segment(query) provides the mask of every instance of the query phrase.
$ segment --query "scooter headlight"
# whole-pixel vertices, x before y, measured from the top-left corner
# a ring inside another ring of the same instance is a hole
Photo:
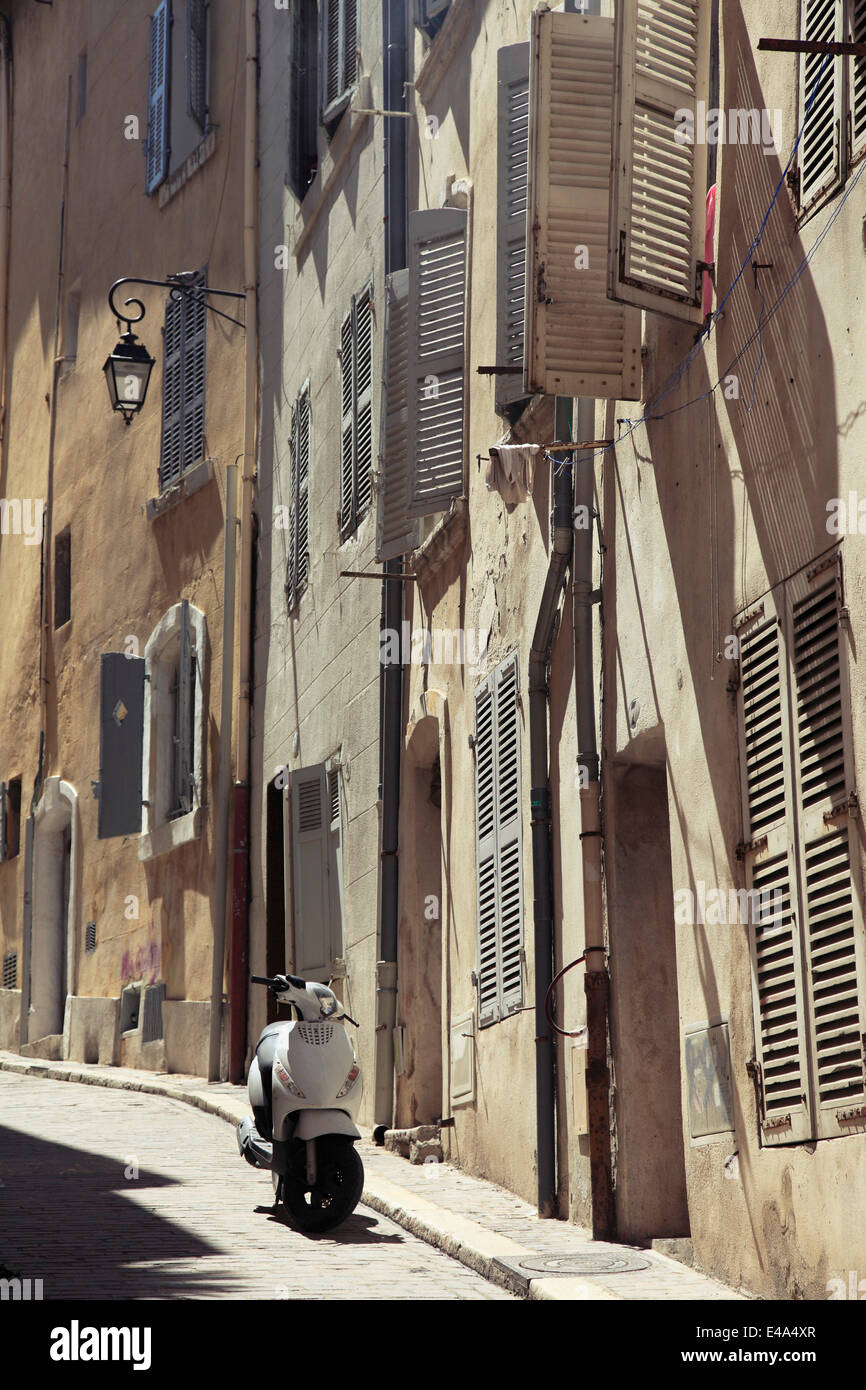
[[[320,1012],[322,1017],[329,1017],[337,1011],[339,1001],[333,996],[328,997],[324,997],[320,999]]]
[[[279,1059],[275,1057],[274,1064],[274,1070],[281,1083],[293,1094],[297,1097],[302,1098],[306,1098],[304,1092],[297,1087],[287,1069]]]
[[[347,1076],[344,1084],[337,1094],[337,1098],[341,1098],[347,1095],[348,1093],[356,1083],[360,1074],[360,1065],[355,1061]]]

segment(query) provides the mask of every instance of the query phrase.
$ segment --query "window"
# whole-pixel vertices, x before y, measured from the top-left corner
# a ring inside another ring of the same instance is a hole
[[[799,206],[802,212],[809,212],[844,183],[852,166],[866,152],[866,59],[830,56],[826,63],[822,54],[805,54],[800,58],[798,125],[806,118],[799,154],[798,177]],[[803,39],[826,42],[848,40],[855,42],[866,42],[866,6],[862,0],[801,0],[800,34]]]
[[[18,856],[20,847],[20,827],[22,786],[21,777],[11,778],[8,783],[0,783],[0,861],[6,861]]]
[[[514,652],[477,689],[475,699],[476,823],[478,934],[478,1026],[493,1024],[523,1006],[523,902],[522,863],[521,729],[518,655]]]
[[[322,0],[322,119],[325,124],[332,122],[347,106],[357,77],[358,65],[358,0]]]
[[[167,176],[171,168],[178,168],[193,151],[210,128],[208,100],[208,5],[205,0],[162,0],[151,18],[148,83],[148,130],[146,142],[146,192],[153,193]]]
[[[204,441],[206,360],[206,327],[207,313],[205,299],[193,290],[170,294],[166,302],[164,330],[162,435],[159,475],[160,490],[164,490],[178,480],[185,471],[201,459]],[[203,287],[205,280],[203,271],[197,284]]]
[[[318,28],[316,0],[294,0],[292,16],[292,31],[290,65],[288,183],[299,200],[303,199],[316,174],[318,166],[317,74],[318,66]]]
[[[294,973],[313,980],[328,980],[343,949],[342,795],[339,766],[325,763],[293,771],[290,784],[292,825]]]
[[[306,385],[296,402],[292,417],[291,456],[291,493],[289,505],[289,542],[286,572],[286,588],[287,602],[290,609],[296,605],[307,582],[309,561],[309,488],[310,436],[310,389]]]
[[[351,307],[342,324],[339,354],[341,370],[341,462],[340,485],[340,532],[342,538],[354,531],[371,500],[372,466],[372,286],[368,286],[360,295],[353,296]]]
[[[71,619],[71,535],[69,527],[55,536],[54,573],[54,628],[59,628]]]
[[[443,23],[451,4],[451,0],[413,0],[414,10],[414,21],[417,27],[430,39],[434,38]]]
[[[847,665],[848,635],[841,620],[843,604],[841,562],[834,556],[829,564],[820,562],[773,590],[739,620],[741,670],[740,733],[745,863],[751,906],[749,926],[762,1144],[776,1145],[847,1134],[866,1117],[863,1032],[863,923],[856,829]]]
[[[147,681],[145,688],[144,729],[140,760],[142,784],[147,788],[144,805],[144,832],[138,856],[147,860],[199,836],[203,795],[204,671],[206,655],[206,621],[203,613],[184,599],[167,612],[144,647]]]

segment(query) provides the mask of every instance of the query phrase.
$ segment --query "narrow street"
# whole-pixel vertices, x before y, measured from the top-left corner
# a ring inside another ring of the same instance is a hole
[[[23,1278],[42,1279],[44,1299],[253,1299],[502,1300],[512,1296],[363,1206],[335,1234],[311,1239],[295,1232],[271,1212],[271,1180],[240,1160],[232,1130],[221,1120],[176,1101],[141,1094],[0,1074],[0,1266]]]

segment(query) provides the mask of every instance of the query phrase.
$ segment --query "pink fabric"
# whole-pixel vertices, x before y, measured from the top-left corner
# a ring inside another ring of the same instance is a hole
[[[705,260],[709,265],[715,262],[714,247],[715,212],[716,208],[716,184],[708,190],[706,201]],[[712,311],[712,306],[714,287],[709,274],[704,271],[703,280],[703,298],[702,311],[704,317]]]

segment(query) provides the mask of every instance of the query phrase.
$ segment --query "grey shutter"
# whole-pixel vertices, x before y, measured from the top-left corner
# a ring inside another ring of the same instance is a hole
[[[497,225],[497,365],[522,367],[524,351],[524,312],[527,233],[526,224],[529,123],[529,43],[521,43],[500,48],[498,52]],[[522,375],[495,376],[495,398],[498,406],[513,402],[525,394]]]
[[[356,394],[355,463],[355,497],[354,502],[356,519],[360,517],[370,504],[372,488],[372,459],[373,451],[372,396],[373,392],[372,369],[373,346],[372,337],[372,293],[368,289],[355,302],[355,390]]]
[[[333,114],[332,110],[342,99],[356,81],[357,68],[358,25],[357,0],[324,0],[323,27],[323,58],[322,65],[323,115],[326,120]]]
[[[148,81],[148,129],[146,145],[146,193],[152,193],[166,176],[168,169],[168,76],[170,69],[171,0],[162,0],[151,18]]]
[[[425,516],[447,509],[452,499],[464,491],[465,314],[466,212],[452,207],[410,212],[409,219],[409,383],[408,424],[410,456],[414,458],[409,516]]]
[[[518,702],[519,676],[518,656],[516,652],[495,671],[496,731],[496,816],[497,820],[498,900],[501,1008],[504,1016],[523,1004],[523,930],[521,730],[520,709]]]
[[[358,37],[357,12],[358,0],[341,0],[343,12],[343,36],[342,41],[343,55],[343,92],[347,90],[355,83],[357,71],[357,57]]]
[[[763,1145],[773,1145],[801,1141],[813,1136],[808,1065],[804,969],[802,951],[802,916],[799,909],[792,791],[789,700],[783,628],[771,594],[765,597],[740,632],[741,669],[740,736],[747,890],[767,897],[750,899],[749,930],[757,1060],[761,1069],[762,1110],[759,1117]]]
[[[7,784],[4,782],[0,782],[0,862],[6,861],[7,855],[7,850],[8,846],[7,837]]]
[[[183,470],[182,451],[183,425],[183,300],[170,298],[166,301],[163,350],[162,436],[159,475],[160,488],[164,490],[179,478]]]
[[[354,517],[353,507],[354,487],[355,425],[354,354],[353,308],[342,321],[340,357],[341,371],[341,424],[340,467],[340,531],[343,536],[352,529]]]
[[[804,914],[811,1053],[815,1090],[814,1099],[818,1138],[849,1132],[866,1118],[866,1084],[864,1080],[864,1007],[863,914],[859,876],[859,839],[849,814],[849,799],[855,789],[845,637],[840,625],[841,569],[836,565],[796,577],[787,587],[793,702],[793,736]]]
[[[327,772],[328,807],[329,813],[328,858],[330,919],[329,941],[330,963],[343,954],[343,912],[344,896],[342,842],[342,800],[340,792],[340,772],[338,767]]]
[[[205,413],[206,357],[206,326],[207,312],[204,298],[194,292],[183,295],[182,402],[183,425],[182,438],[182,466],[185,471],[201,458],[203,446]]]
[[[329,818],[327,811],[327,790],[324,765],[320,764],[293,772],[291,782],[293,866],[294,972],[304,978],[328,977],[331,965],[330,952]]]
[[[480,1028],[496,1021],[500,1016],[499,961],[499,937],[497,919],[497,880],[496,847],[497,829],[495,775],[495,711],[492,674],[477,688],[475,701],[475,775],[478,942],[478,1018]]]
[[[866,58],[851,58],[850,78],[851,106],[851,139],[852,155],[856,157],[861,154],[866,146]],[[853,42],[866,43],[866,0],[853,0],[850,37]]]
[[[137,834],[141,831],[143,719],[145,658],[129,657],[122,653],[104,653],[101,657],[100,746],[98,838]]]
[[[342,91],[340,43],[341,0],[325,0],[324,31],[324,81],[323,85],[324,95],[323,105],[325,110],[340,97]]]
[[[705,249],[709,146],[706,141],[684,143],[676,137],[683,127],[676,114],[687,109],[697,116],[699,102],[709,105],[712,0],[664,0],[619,0],[616,9],[616,91],[614,107],[614,157],[611,190],[609,292],[616,300],[694,323],[702,323],[703,260]]]
[[[407,428],[408,386],[408,269],[402,269],[387,276],[385,283],[384,361],[380,437],[380,467],[377,482],[377,560],[384,561],[403,554],[415,545],[416,525],[409,517],[409,457]]]
[[[826,63],[820,85],[804,128],[799,152],[800,196],[801,209],[807,209],[837,184],[842,174],[843,144],[843,100],[844,60],[831,56]],[[843,37],[843,0],[801,0],[801,31],[804,39],[819,41],[841,41]],[[800,101],[798,126],[801,123],[825,59],[821,54],[802,54],[800,62]]]
[[[525,291],[524,393],[597,398],[638,399],[641,393],[641,312],[612,302],[608,295],[607,271],[612,144],[613,21],[569,12],[536,11],[532,19],[528,204]]]
[[[177,727],[175,737],[175,782],[178,806],[183,814],[189,813],[193,808],[194,772],[194,658],[188,600],[183,598],[181,608],[181,618],[177,691]]]
[[[290,489],[288,550],[286,562],[285,586],[288,609],[292,609],[298,600],[297,581],[298,467],[299,459],[299,433],[300,421],[297,401],[291,419],[290,462]]]
[[[309,470],[310,448],[310,392],[306,387],[297,399],[292,418],[291,459],[291,496],[289,518],[289,552],[287,560],[286,588],[289,608],[294,606],[307,582],[309,561]]]
[[[205,0],[186,0],[186,61],[187,111],[204,133],[207,125],[207,21],[208,7]]]

